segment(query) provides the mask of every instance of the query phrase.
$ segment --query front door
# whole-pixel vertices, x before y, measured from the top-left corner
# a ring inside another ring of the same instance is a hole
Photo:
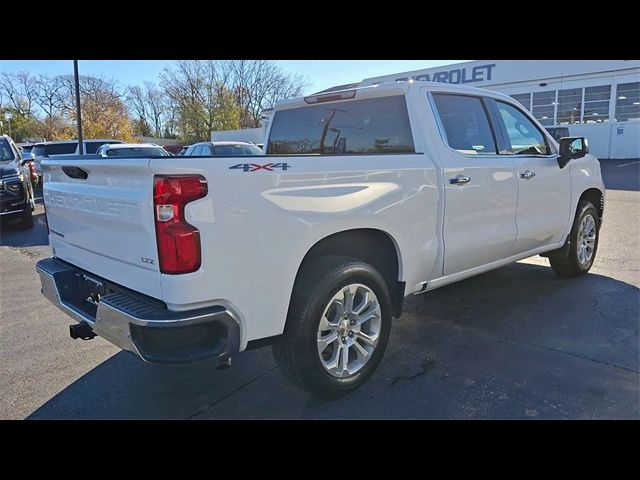
[[[541,131],[525,113],[512,104],[496,100],[495,104],[502,130],[505,136],[507,153],[514,159],[518,184],[518,203],[516,219],[517,227],[517,237],[512,254],[519,254],[545,246],[564,242],[567,229],[571,219],[571,189],[570,168],[560,168],[557,161],[557,154]]]

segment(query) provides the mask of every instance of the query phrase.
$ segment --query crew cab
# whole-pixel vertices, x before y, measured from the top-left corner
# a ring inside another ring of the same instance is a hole
[[[559,143],[517,102],[501,93],[461,86],[415,81],[383,84],[279,101],[267,130],[264,156],[161,158],[60,158],[43,161],[44,195],[53,256],[37,263],[44,295],[77,322],[71,328],[72,337],[89,338],[99,335],[148,362],[172,365],[213,358],[224,368],[239,351],[270,343],[276,360],[287,379],[317,395],[338,398],[364,383],[382,359],[390,335],[392,318],[401,316],[404,299],[534,255],[548,255],[552,269],[561,277],[583,276],[594,264],[603,214],[605,193],[598,160],[589,154],[585,138],[562,138]]]

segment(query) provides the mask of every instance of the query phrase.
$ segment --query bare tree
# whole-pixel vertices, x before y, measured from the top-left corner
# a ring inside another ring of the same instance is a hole
[[[161,75],[161,85],[165,93],[171,100],[177,111],[178,127],[183,136],[191,140],[202,140],[208,138],[211,131],[239,127],[240,108],[235,104],[232,94],[226,84],[227,72],[216,61],[179,61],[174,69],[167,68]]]
[[[243,111],[242,128],[258,127],[260,123],[260,115],[263,110],[270,108],[281,99],[299,96],[309,83],[301,76],[292,76],[283,72],[274,62],[266,60],[233,60],[227,62],[229,88],[234,92],[238,103]]]
[[[265,60],[249,60],[217,61],[184,61],[178,62],[175,69],[166,69],[161,75],[161,86],[177,112],[166,111],[168,115],[177,115],[179,130],[186,137],[200,139],[209,136],[209,132],[220,129],[258,127],[260,123],[260,113],[281,99],[299,95],[308,83],[302,78],[284,73],[274,62]]]
[[[127,96],[127,102],[130,110],[135,117],[135,120],[138,126],[138,130],[140,134],[145,136],[151,133],[151,129],[149,119],[149,115],[147,111],[147,104],[144,91],[140,86],[133,86],[129,88]]]
[[[64,88],[64,84],[60,76],[50,77],[41,74],[36,81],[36,89],[35,102],[42,110],[47,118],[50,118],[61,114],[62,108],[64,102],[61,95]]]
[[[32,115],[32,109],[38,90],[36,78],[27,72],[11,73],[3,72],[0,76],[0,91],[9,101],[10,107],[14,109],[22,115]]]

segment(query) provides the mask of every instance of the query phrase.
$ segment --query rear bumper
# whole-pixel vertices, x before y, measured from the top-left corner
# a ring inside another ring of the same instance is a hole
[[[164,303],[112,283],[56,258],[47,258],[38,262],[36,266],[42,285],[42,294],[61,310],[76,321],[88,324],[95,333],[121,348],[136,354],[146,362],[158,364],[182,364],[214,358],[227,359],[239,351],[240,326],[229,310],[221,306],[216,306],[183,312],[169,311]]]

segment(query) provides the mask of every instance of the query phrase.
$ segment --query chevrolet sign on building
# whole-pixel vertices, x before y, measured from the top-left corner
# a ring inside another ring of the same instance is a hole
[[[600,159],[623,159],[640,158],[640,60],[482,60],[364,79],[366,80],[348,87],[374,85],[384,82],[425,81],[460,84],[491,89],[510,95],[524,106],[544,127],[568,127],[571,136],[585,136],[589,141],[590,151]]]
[[[494,64],[478,65],[471,67],[453,68],[455,69],[433,72],[421,73],[416,75],[399,77],[394,80],[398,81],[405,81],[409,80],[428,81],[449,83],[458,84],[465,84],[486,81],[491,81],[492,77],[492,69],[497,65]]]

